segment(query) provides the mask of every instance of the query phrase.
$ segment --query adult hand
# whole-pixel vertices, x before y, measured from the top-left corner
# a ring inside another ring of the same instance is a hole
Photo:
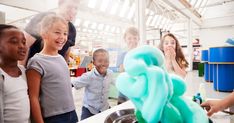
[[[201,104],[202,107],[206,107],[204,108],[208,111],[207,114],[208,116],[212,116],[213,114],[217,112],[225,109],[224,104],[223,105],[222,100],[209,100]]]

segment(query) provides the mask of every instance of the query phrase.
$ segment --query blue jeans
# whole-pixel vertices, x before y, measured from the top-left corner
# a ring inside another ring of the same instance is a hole
[[[62,114],[49,117],[45,118],[44,117],[44,122],[47,123],[77,123],[78,122],[78,118],[75,110],[73,110],[73,111]]]
[[[81,120],[83,120],[94,115],[96,114],[92,114],[89,110],[89,109],[83,106],[82,109]]]

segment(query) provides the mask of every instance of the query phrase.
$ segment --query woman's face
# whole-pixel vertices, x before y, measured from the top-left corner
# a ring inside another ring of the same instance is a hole
[[[139,36],[130,34],[131,33],[127,33],[125,37],[125,41],[127,45],[128,49],[132,49],[137,47],[139,40]]]
[[[164,52],[169,49],[172,48],[175,50],[176,48],[176,40],[173,38],[169,36],[167,36],[164,38],[163,45],[163,50]]]

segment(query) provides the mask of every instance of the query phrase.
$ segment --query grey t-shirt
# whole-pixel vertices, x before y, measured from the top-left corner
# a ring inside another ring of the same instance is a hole
[[[69,70],[65,60],[64,59],[61,55],[53,56],[46,55],[38,53],[37,52],[29,61],[27,67],[27,69],[33,69],[37,71],[41,74],[41,85],[39,99],[40,97],[40,103],[42,111],[43,118],[61,114],[75,110],[75,108],[72,94],[70,78]]]

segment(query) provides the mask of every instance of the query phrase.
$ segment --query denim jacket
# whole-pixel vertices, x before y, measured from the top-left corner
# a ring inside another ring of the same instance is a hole
[[[3,89],[4,85],[3,87],[4,78],[0,70],[0,123],[4,123],[3,112],[3,107],[4,109],[3,104],[3,99],[4,95],[3,97],[3,93],[4,89],[3,91],[4,87]]]

